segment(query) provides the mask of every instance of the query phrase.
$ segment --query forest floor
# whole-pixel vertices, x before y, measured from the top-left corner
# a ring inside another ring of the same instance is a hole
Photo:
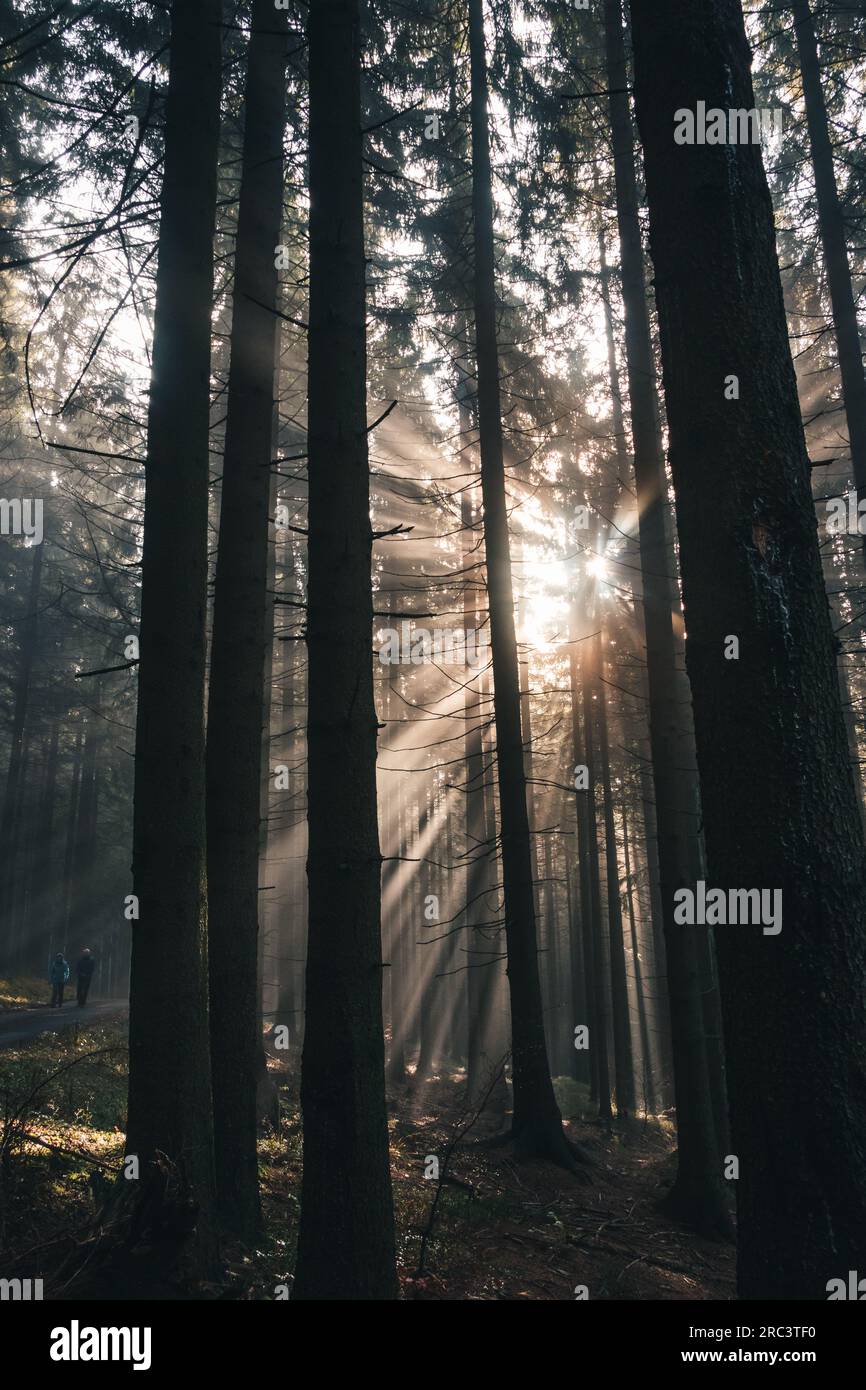
[[[0,1018],[4,1017],[7,1012],[33,1006],[42,1003],[47,1003],[50,996],[50,987],[46,980],[32,976],[0,976]]]
[[[638,1118],[625,1127],[607,1129],[579,1115],[587,1097],[571,1079],[557,1080],[557,1093],[572,1138],[590,1153],[591,1165],[577,1177],[542,1162],[516,1162],[510,1147],[484,1147],[477,1143],[498,1129],[499,1120],[482,1114],[469,1131],[459,1071],[415,1087],[413,1081],[389,1091],[391,1151],[402,1297],[430,1301],[575,1300],[722,1300],[734,1297],[734,1247],[701,1239],[657,1210],[675,1172],[674,1136],[668,1118]],[[79,1296],[67,1277],[70,1247],[89,1245],[98,1226],[96,1212],[122,1159],[126,1072],[126,1027],[119,1019],[82,1024],[0,1052],[0,1248],[4,1249],[4,1274],[46,1278],[46,1297]],[[225,1277],[217,1284],[176,1290],[179,1298],[266,1300],[283,1297],[291,1286],[301,1178],[301,1137],[296,1068],[270,1053],[269,1069],[280,1095],[280,1122],[264,1132],[259,1146],[265,1232],[257,1250],[225,1249]],[[444,1184],[430,1176],[437,1157]]]

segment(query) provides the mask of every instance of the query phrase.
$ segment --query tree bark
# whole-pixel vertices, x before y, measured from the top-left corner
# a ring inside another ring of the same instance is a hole
[[[358,0],[311,0],[309,27],[310,288],[308,406],[309,503],[308,670],[308,823],[309,943],[301,1095],[304,1125],[304,1167],[294,1299],[393,1299],[396,1295],[394,1234],[385,1092],[380,923],[380,854],[376,813],[376,714],[373,695],[370,503],[366,415],[365,275],[360,77],[361,43]]]
[[[38,612],[43,560],[43,543],[32,547],[33,552],[27,610],[22,625],[19,665],[14,687],[10,756],[0,820],[0,927],[3,933],[4,955],[10,961],[21,961],[20,943],[16,940],[15,905],[15,873],[18,845],[17,818],[24,762],[24,735],[28,709],[33,665],[36,654],[38,635]]]
[[[69,938],[65,946],[77,957],[85,945],[89,946],[98,887],[97,821],[101,764],[99,753],[102,738],[97,723],[99,716],[98,712],[90,717],[84,728],[84,739],[78,798],[74,853],[74,869]]]
[[[501,839],[512,1032],[513,1099],[512,1131],[516,1150],[522,1156],[545,1157],[572,1169],[576,1154],[565,1135],[551,1079],[544,1032],[522,741],[518,664],[504,474],[498,354],[496,329],[495,261],[487,96],[487,77],[482,0],[469,0],[475,325],[482,494],[490,615]]]
[[[81,774],[82,724],[80,720],[77,725],[72,754],[72,763],[69,788],[69,796],[66,812],[66,826],[59,935],[53,942],[55,950],[66,949],[71,916],[73,883],[75,860],[75,842]]]
[[[772,206],[758,146],[750,144],[680,146],[673,142],[675,111],[697,107],[754,108],[749,50],[738,0],[632,0],[636,103],[645,163],[682,572],[687,643],[711,887],[780,890],[783,907],[782,932],[765,936],[762,925],[729,925],[716,929],[731,1100],[732,1151],[739,1158],[738,1287],[741,1298],[826,1299],[828,1280],[857,1267],[866,1246],[866,1094],[866,941],[866,862],[841,710],[833,633],[822,576],[810,477],[776,253]],[[725,400],[724,383],[730,373],[740,377],[741,399]],[[725,660],[726,637],[739,637],[739,660]]]
[[[597,693],[596,658],[594,639],[590,637],[583,645],[581,672],[583,703],[583,760],[588,770],[588,788],[586,792],[586,842],[591,910],[592,950],[595,1032],[590,1039],[590,1045],[595,1051],[598,1076],[598,1116],[608,1123],[612,1117],[609,1061],[609,953],[602,916],[596,797],[595,792],[598,774],[595,748],[596,736],[594,710],[594,697]]]
[[[690,842],[697,833],[693,818],[695,796],[686,774],[683,735],[672,614],[676,593],[665,515],[666,487],[640,229],[632,125],[627,93],[628,80],[620,0],[605,0],[605,35],[626,329],[626,346],[639,525],[641,572],[646,631],[650,737],[669,991],[678,1135],[678,1177],[666,1203],[673,1214],[703,1230],[729,1233],[730,1227],[715,1129],[694,939],[673,921],[674,891],[690,880]]]
[[[625,876],[625,892],[629,922],[630,939],[634,972],[634,989],[637,1007],[641,1053],[641,1097],[645,1114],[653,1114],[657,1111],[652,1048],[647,1013],[647,1001],[645,992],[644,977],[636,919],[628,829],[628,821],[625,786],[623,784],[620,803],[623,831],[623,845]]]
[[[221,66],[222,8],[218,0],[194,0],[173,5],[148,436],[143,549],[132,876],[141,916],[133,925],[129,1042],[130,1064],[127,1152],[145,1163],[159,1151],[182,1169],[198,1211],[191,1266],[205,1277],[214,1271],[217,1250],[213,1213],[214,1184],[207,997],[204,707],[211,321]]]
[[[56,720],[52,725],[51,735],[46,757],[44,781],[40,798],[35,849],[32,866],[31,902],[33,927],[27,946],[27,963],[34,973],[43,974],[45,961],[50,955],[53,934],[62,919],[62,895],[60,900],[61,913],[58,913],[56,880],[54,875],[55,857],[55,820],[60,724]]]
[[[624,1118],[634,1112],[635,1102],[629,999],[626,969],[617,845],[610,763],[606,690],[604,677],[602,636],[600,632],[595,639],[596,684],[597,696],[596,707],[605,832],[605,860],[606,864],[613,1020],[616,1100],[617,1113]]]
[[[597,1104],[600,1092],[599,1079],[599,1050],[596,1044],[598,1021],[596,1010],[594,947],[594,917],[599,895],[593,891],[592,870],[590,851],[588,798],[590,794],[591,781],[586,789],[576,789],[575,794],[579,875],[579,917],[580,921],[583,971],[583,990],[586,1006],[586,1016],[576,1021],[588,1025],[590,1046],[586,1053],[589,1074],[590,1104]],[[580,662],[578,654],[577,624],[572,613],[569,650],[570,693],[573,760],[575,766],[586,765],[585,750],[585,732],[581,729],[580,708]]]
[[[230,360],[218,551],[216,563],[207,730],[207,819],[211,1053],[213,1073],[214,1136],[218,1205],[224,1228],[250,1243],[259,1229],[256,1091],[262,1042],[258,1025],[257,968],[262,736],[267,598],[268,538],[278,284],[274,250],[280,238],[282,203],[282,152],[285,117],[285,16],[268,0],[253,3],[245,89],[245,115],[234,274]]]
[[[464,955],[466,966],[468,1001],[467,1079],[470,1103],[476,1101],[488,1086],[494,1068],[501,1059],[491,1057],[490,1046],[492,991],[490,984],[496,970],[489,957],[496,952],[496,944],[479,929],[485,921],[485,890],[489,884],[489,865],[485,805],[481,677],[472,682],[467,670],[463,711],[464,724],[466,865],[466,905]],[[473,515],[471,490],[467,486],[461,496],[461,522],[463,530],[463,610],[464,628],[467,632],[479,629],[478,599],[473,587],[481,580],[468,577],[473,563]],[[468,412],[461,402],[462,434],[469,430]]]

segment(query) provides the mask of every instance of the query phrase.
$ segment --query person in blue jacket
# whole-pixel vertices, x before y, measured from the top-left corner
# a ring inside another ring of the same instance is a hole
[[[52,993],[51,1006],[61,1008],[63,1004],[63,998],[64,986],[70,975],[70,967],[62,952],[58,952],[51,964],[49,970],[49,982],[52,987]]]

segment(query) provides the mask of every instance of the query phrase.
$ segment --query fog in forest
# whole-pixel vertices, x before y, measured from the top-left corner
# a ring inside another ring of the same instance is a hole
[[[0,0],[0,566],[0,1292],[3,1300],[76,1302],[92,1322],[108,1301],[586,1301],[676,1304],[675,1358],[702,1338],[694,1308],[753,1302],[866,1298],[866,880],[864,801],[866,394],[861,333],[866,263],[866,11],[848,0],[410,0],[191,0],[121,6],[72,0]],[[739,1359],[808,1359],[800,1341],[740,1341]],[[96,1337],[57,1345],[52,1359],[107,1359]]]

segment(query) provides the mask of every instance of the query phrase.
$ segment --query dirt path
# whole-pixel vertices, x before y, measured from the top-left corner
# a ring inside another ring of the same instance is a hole
[[[48,1031],[57,1031],[77,1023],[87,1025],[103,1019],[128,1012],[128,1002],[124,1000],[99,1001],[87,1004],[84,1008],[78,1008],[73,995],[71,1002],[65,1003],[62,1009],[52,1009],[48,1004],[30,1008],[15,1009],[0,1012],[0,1049],[20,1044]]]

